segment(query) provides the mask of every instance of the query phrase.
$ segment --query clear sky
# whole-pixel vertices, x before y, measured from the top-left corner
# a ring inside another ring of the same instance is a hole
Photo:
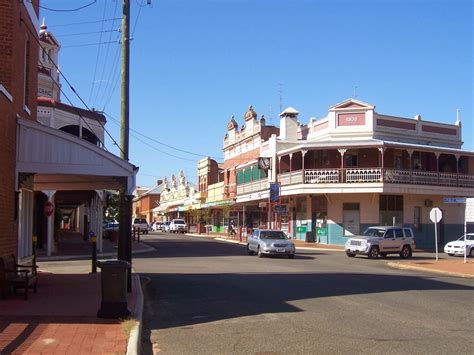
[[[264,113],[268,124],[279,125],[280,97],[283,107],[292,106],[300,111],[300,121],[307,123],[310,117],[322,118],[327,114],[328,107],[356,94],[358,99],[375,105],[378,113],[412,118],[419,113],[426,120],[448,123],[455,123],[457,107],[461,110],[464,149],[473,150],[473,2],[469,0],[407,0],[401,1],[315,0],[152,0],[130,0],[133,38],[131,49],[130,125],[133,130],[130,137],[130,161],[140,167],[137,185],[153,185],[157,179],[184,171],[190,181],[197,181],[197,160],[207,155],[222,160],[223,139],[227,123],[233,114],[241,125],[248,105],[252,104],[260,117]],[[60,66],[64,74],[87,104],[110,115],[106,127],[116,141],[120,140],[119,127],[113,118],[120,120],[120,68],[117,39],[120,20],[110,20],[121,16],[121,0],[42,0],[40,18],[45,18],[49,29],[61,43]],[[63,89],[75,105],[82,106],[63,80]],[[74,9],[92,3],[92,5],[78,11],[60,12],[45,9],[63,10]],[[112,152],[119,152],[108,137],[105,144]],[[163,144],[186,151],[169,148]]]

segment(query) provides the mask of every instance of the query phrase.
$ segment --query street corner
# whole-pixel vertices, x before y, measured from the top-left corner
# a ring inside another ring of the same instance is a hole
[[[456,259],[443,259],[441,260],[405,261],[393,262],[389,262],[386,264],[390,267],[403,270],[410,270],[426,272],[440,274],[448,276],[467,278],[474,278],[474,261],[468,260],[465,264],[463,259],[458,260]]]

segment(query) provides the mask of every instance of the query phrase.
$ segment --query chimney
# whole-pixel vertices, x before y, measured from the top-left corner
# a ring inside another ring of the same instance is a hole
[[[297,120],[299,112],[295,108],[289,107],[283,111],[280,115],[280,134],[279,138],[285,140],[296,141],[297,139],[298,127],[299,125]]]
[[[162,179],[158,179],[156,182],[157,187],[158,186],[162,184],[163,182],[163,180]]]

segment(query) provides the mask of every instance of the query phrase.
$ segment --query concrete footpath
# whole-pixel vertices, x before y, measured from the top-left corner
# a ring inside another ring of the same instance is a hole
[[[394,260],[387,261],[387,266],[394,268],[440,274],[451,276],[469,278],[474,278],[474,258],[467,258],[467,263],[464,263],[464,258],[460,257],[454,257],[440,258],[437,262],[433,252],[433,258],[429,259],[417,260],[417,252],[415,251],[412,259],[401,260],[393,261]],[[343,252],[345,247],[338,245],[332,245],[317,243],[309,243],[298,240],[292,240],[295,244],[297,250],[305,250],[336,251]],[[219,234],[215,233],[207,234],[194,234],[188,233],[187,235],[206,238],[212,238],[216,240],[246,245],[245,237],[242,241],[237,237],[231,237],[225,234]]]

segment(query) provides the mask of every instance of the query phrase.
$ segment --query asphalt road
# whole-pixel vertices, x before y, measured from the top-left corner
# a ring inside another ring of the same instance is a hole
[[[145,289],[145,299],[142,354],[185,354],[329,354],[336,353],[443,354],[452,353],[465,354],[473,352],[474,284],[473,280],[392,269],[385,265],[389,260],[370,260],[364,257],[348,258],[341,252],[319,251],[302,251],[292,260],[285,258],[260,258],[247,255],[244,246],[202,238],[158,233],[144,236],[144,241],[154,247],[156,251],[134,257],[134,267],[148,283]]]

